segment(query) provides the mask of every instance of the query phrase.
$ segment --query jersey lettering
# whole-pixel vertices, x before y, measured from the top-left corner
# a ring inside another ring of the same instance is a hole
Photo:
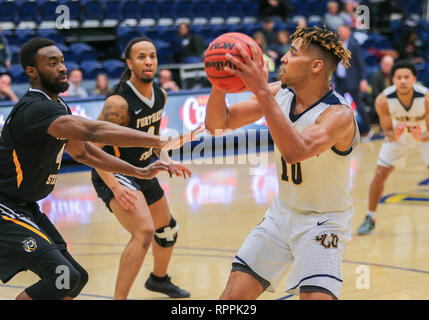
[[[291,165],[291,177],[292,181],[295,185],[299,185],[301,184],[303,180],[302,175],[301,164],[302,163],[298,162]],[[284,181],[289,182],[288,169],[288,165],[285,160],[281,156],[282,170],[281,179]]]

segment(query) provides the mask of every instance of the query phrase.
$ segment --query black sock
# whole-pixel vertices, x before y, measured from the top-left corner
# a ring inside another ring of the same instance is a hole
[[[168,274],[163,277],[159,277],[155,275],[152,273],[151,272],[150,277],[154,279],[152,280],[159,281],[166,281],[168,278]]]

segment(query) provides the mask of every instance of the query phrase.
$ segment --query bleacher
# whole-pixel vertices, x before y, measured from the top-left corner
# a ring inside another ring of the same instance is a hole
[[[19,63],[18,55],[19,47],[30,38],[37,36],[45,37],[55,40],[59,48],[63,51],[68,69],[79,67],[83,70],[85,80],[93,80],[99,72],[105,72],[109,78],[118,78],[124,66],[120,56],[127,42],[134,37],[144,35],[152,39],[157,47],[160,65],[172,63],[171,43],[180,22],[190,22],[191,32],[202,34],[207,44],[222,33],[229,32],[241,32],[252,36],[255,31],[261,29],[261,23],[258,16],[259,1],[255,0],[41,0],[20,0],[10,1],[0,0],[0,20],[12,54],[12,65],[9,71],[15,84],[26,83],[27,79]],[[392,48],[398,30],[402,24],[402,20],[390,19],[390,34],[381,34],[372,30],[365,32],[361,42],[364,52],[368,76],[378,68],[379,58],[378,50]],[[328,0],[289,0],[294,10],[288,21],[276,22],[275,29],[285,29],[291,32],[295,31],[297,18],[301,16],[306,18],[309,26],[321,24]],[[426,47],[426,58],[429,54],[429,22],[422,18],[425,2],[421,0],[400,0],[400,5],[416,24],[416,28]],[[63,11],[63,6],[69,9],[70,29],[56,29],[57,19]],[[429,63],[417,66],[423,83],[429,85]],[[360,3],[370,5],[368,0]]]

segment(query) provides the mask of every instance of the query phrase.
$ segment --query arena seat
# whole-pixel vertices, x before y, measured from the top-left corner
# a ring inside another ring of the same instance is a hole
[[[14,24],[17,23],[18,19],[17,12],[17,5],[15,2],[7,1],[0,1],[0,21],[2,21],[2,23],[7,22]]]
[[[81,14],[80,19],[83,24],[87,21],[95,20],[99,22],[103,21],[105,18],[105,7],[104,3],[97,0],[80,0],[81,9],[80,7]]]
[[[41,19],[39,11],[39,7],[36,1],[32,1],[26,0],[24,1],[16,2],[17,4],[17,19],[18,19],[17,23],[20,25],[25,22],[32,22],[31,28],[36,28],[39,23],[40,23]]]
[[[191,2],[193,13],[193,19],[192,24],[206,24],[208,23],[211,16],[211,4],[209,0],[191,0]]]
[[[96,50],[87,44],[82,42],[75,42],[77,43],[72,43],[69,47],[69,51],[71,52],[75,55],[76,59],[77,62],[81,62],[85,60],[93,60],[97,59],[97,54]]]
[[[85,60],[80,63],[80,68],[83,72],[84,78],[89,79],[95,79],[99,73],[104,72],[104,71],[103,67],[101,63],[95,60]]]
[[[119,78],[121,75],[125,67],[125,63],[120,60],[116,59],[108,59],[103,61],[102,65],[104,70],[110,79],[111,78]]]
[[[174,9],[175,14],[174,18],[176,19],[177,24],[178,20],[182,21],[191,22],[194,17],[193,4],[191,0],[184,0],[186,1],[181,0],[178,0],[174,1]]]
[[[13,82],[16,83],[21,83],[28,82],[28,78],[25,73],[22,67],[19,63],[15,64],[11,64],[11,65],[8,71],[9,71],[11,77]]]

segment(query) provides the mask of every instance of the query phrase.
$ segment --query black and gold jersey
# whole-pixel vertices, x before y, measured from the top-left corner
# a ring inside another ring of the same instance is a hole
[[[19,202],[30,202],[39,200],[47,196],[54,188],[67,140],[54,137],[47,133],[50,124],[60,116],[71,114],[71,110],[60,97],[58,102],[53,101],[42,91],[30,88],[28,92],[18,101],[7,118],[0,137],[0,197]]]
[[[128,127],[154,135],[158,135],[159,133],[163,110],[165,103],[165,96],[162,90],[157,86],[153,84],[152,99],[149,99],[143,96],[133,85],[130,81],[119,83],[113,90],[111,95],[118,95],[124,98],[128,104],[129,122]],[[104,146],[103,150],[122,159],[123,160],[139,167],[144,167],[150,164],[152,160],[153,151],[152,148],[124,148],[108,146]]]

